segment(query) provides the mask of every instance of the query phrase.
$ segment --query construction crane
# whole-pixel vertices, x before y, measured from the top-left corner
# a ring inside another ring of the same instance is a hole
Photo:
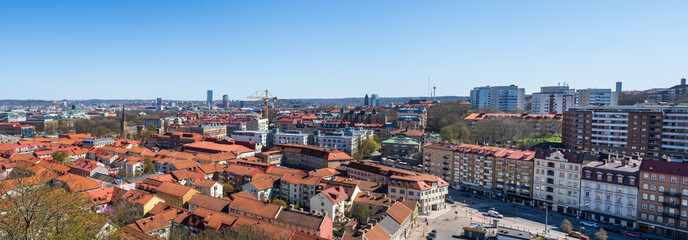
[[[273,101],[274,102],[278,98],[269,93],[268,89],[264,91],[258,91],[253,94],[253,95],[246,97],[249,99],[253,99],[264,100],[265,108],[263,113],[263,117],[268,120],[269,106],[269,101]]]

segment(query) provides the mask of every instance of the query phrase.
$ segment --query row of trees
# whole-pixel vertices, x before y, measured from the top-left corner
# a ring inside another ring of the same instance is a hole
[[[428,108],[428,121],[426,130],[435,132],[439,132],[441,139],[452,142],[463,143],[474,143],[492,145],[509,145],[516,146],[523,145],[523,141],[529,138],[559,134],[561,130],[561,122],[553,120],[539,120],[539,129],[536,129],[534,123],[525,121],[518,119],[507,119],[509,118],[481,120],[472,125],[463,119],[473,112],[468,104],[462,104],[457,101],[451,101],[434,105]],[[484,108],[478,112],[499,112],[494,109]]]

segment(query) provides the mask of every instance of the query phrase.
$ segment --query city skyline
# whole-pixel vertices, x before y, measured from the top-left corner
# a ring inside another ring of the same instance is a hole
[[[428,81],[437,87],[437,96],[468,96],[470,89],[479,86],[517,85],[525,89],[527,94],[538,92],[540,87],[566,82],[573,88],[614,88],[617,81],[622,81],[626,90],[639,90],[676,85],[686,74],[683,57],[688,55],[688,47],[682,42],[688,35],[683,29],[688,22],[681,13],[688,3],[679,1],[657,3],[616,1],[563,3],[534,1],[514,3],[460,2],[351,2],[341,3],[273,2],[269,4],[224,2],[167,2],[47,2],[43,3],[5,2],[0,10],[0,29],[5,35],[0,41],[2,53],[0,77],[9,91],[3,92],[2,99],[150,99],[202,100],[201,92],[210,88],[219,93],[229,93],[232,100],[243,99],[257,90],[268,89],[281,98],[334,98],[360,96],[374,92],[386,97],[427,95]]]

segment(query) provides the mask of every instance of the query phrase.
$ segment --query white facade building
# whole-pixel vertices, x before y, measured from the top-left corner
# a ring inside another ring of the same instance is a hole
[[[235,132],[231,134],[231,138],[235,140],[240,141],[250,142],[256,145],[256,150],[260,150],[263,146],[267,146],[268,132],[262,131],[235,131]]]
[[[604,222],[626,227],[636,228],[638,197],[638,176],[641,161],[632,159],[628,160],[611,160],[590,162],[583,167],[583,176],[581,182],[581,190],[580,205],[586,219]]]
[[[549,150],[538,150],[535,157],[533,198],[537,207],[547,207],[556,212],[577,215],[579,214],[580,191],[580,182],[582,170],[582,165],[598,159],[600,157],[588,153],[569,150],[557,149]]]
[[[287,143],[304,145],[308,145],[308,139],[310,135],[311,134],[306,134],[302,133],[299,131],[290,131],[280,132],[279,129],[274,129],[273,136],[272,145],[275,145]]]
[[[567,111],[570,106],[573,106],[573,99],[574,99],[572,95],[557,93],[532,93],[532,99],[531,114],[553,114],[562,113],[565,111]]]

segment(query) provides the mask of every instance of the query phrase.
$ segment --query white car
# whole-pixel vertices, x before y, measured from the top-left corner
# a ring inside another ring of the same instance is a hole
[[[597,223],[582,221],[581,220],[580,224],[585,226],[590,227],[599,228],[599,225]]]
[[[503,218],[503,215],[499,214],[499,212],[493,210],[489,210],[488,213],[489,216],[497,218]]]

